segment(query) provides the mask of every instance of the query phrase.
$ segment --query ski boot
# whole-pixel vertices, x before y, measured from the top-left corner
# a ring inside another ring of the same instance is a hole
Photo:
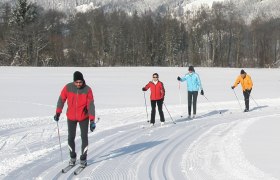
[[[71,158],[69,162],[70,167],[71,166],[74,166],[76,162],[76,158]]]
[[[85,168],[87,165],[87,160],[80,160],[80,167]]]

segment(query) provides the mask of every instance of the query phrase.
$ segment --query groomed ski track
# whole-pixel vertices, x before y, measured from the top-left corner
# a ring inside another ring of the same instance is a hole
[[[47,154],[37,157],[36,160],[16,169],[5,176],[5,179],[21,179],[24,177],[28,179],[76,179],[113,180],[141,180],[145,179],[160,180],[209,179],[244,179],[274,179],[249,163],[246,158],[242,153],[239,142],[227,142],[233,137],[240,139],[245,130],[255,121],[265,118],[277,117],[279,120],[280,114],[275,112],[276,107],[265,107],[254,108],[250,113],[244,113],[237,109],[232,110],[222,110],[222,115],[214,111],[198,114],[197,118],[190,120],[179,116],[173,117],[177,124],[173,124],[165,112],[166,124],[161,128],[157,119],[155,127],[149,127],[149,124],[145,121],[122,126],[106,130],[99,132],[98,130],[93,133],[89,133],[89,139],[88,166],[77,177],[73,173],[77,166],[69,171],[68,173],[62,174],[61,169],[67,165],[68,161],[67,139],[66,133],[62,136],[63,156],[64,162],[60,162],[60,151],[58,146],[51,148]],[[223,145],[238,149],[235,156],[228,154]],[[79,132],[77,132],[76,148],[79,156],[80,152],[80,145]],[[28,149],[38,146],[38,142],[29,141]],[[16,130],[8,131],[8,134],[27,132],[24,128],[18,131]],[[38,128],[43,128],[35,123],[27,129]],[[55,129],[50,139],[56,142]],[[229,177],[227,173],[229,169],[236,174]],[[4,143],[0,148],[4,150],[6,145]],[[243,126],[243,131],[240,130],[239,126]],[[22,139],[26,138],[28,134],[22,137]]]

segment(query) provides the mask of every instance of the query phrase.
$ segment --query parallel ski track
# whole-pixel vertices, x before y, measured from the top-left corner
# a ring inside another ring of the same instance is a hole
[[[130,128],[129,132],[125,132],[117,131],[118,132],[114,133],[114,136],[120,134],[119,136],[115,137],[106,138],[107,140],[107,142],[112,142],[114,143],[109,143],[102,145],[97,148],[94,147],[94,141],[89,143],[93,143],[92,146],[94,149],[95,150],[91,150],[88,154],[88,161],[89,161],[87,169],[83,170],[85,171],[80,174],[85,174],[85,172],[89,169],[91,164],[99,163],[97,168],[101,167],[102,165],[106,163],[106,160],[100,159],[98,158],[101,156],[108,150],[113,148],[117,146],[117,144],[123,141],[127,142],[125,140],[133,135],[135,136],[135,130],[139,128],[138,127],[131,129]],[[95,174],[94,171],[89,174],[89,178],[95,178]],[[72,174],[70,174],[67,179],[72,179],[74,175]],[[92,163],[91,159],[96,159]],[[104,174],[106,174],[105,172]]]
[[[46,163],[42,172],[42,167],[37,167],[35,163],[30,165],[30,169],[32,169],[31,176],[41,179],[74,179],[79,178],[88,179],[105,180],[109,179],[116,180],[151,179],[153,180],[186,179],[185,174],[182,172],[181,161],[186,150],[197,138],[209,129],[219,124],[232,122],[238,119],[244,119],[252,117],[256,117],[264,113],[259,112],[254,114],[237,113],[232,118],[230,113],[207,116],[198,116],[197,119],[189,120],[180,118],[176,120],[177,124],[172,124],[169,118],[163,127],[158,127],[158,121],[156,127],[141,128],[142,123],[137,123],[128,125],[97,133],[90,133],[89,138],[88,167],[82,173],[77,176],[73,174],[75,168],[64,174],[60,172],[63,167],[67,165],[67,159],[62,163],[53,159],[48,160],[44,159],[37,162]],[[59,158],[59,150],[56,150],[49,155],[54,155]],[[80,140],[78,140],[76,146],[78,152],[80,149]],[[68,152],[64,146],[64,153]],[[146,123],[147,127],[150,124]],[[76,135],[78,139],[79,134]]]
[[[246,158],[242,159],[243,158],[230,162],[234,164],[234,168],[232,167],[224,166],[218,163],[209,163],[209,159],[205,160],[205,154],[208,148],[202,145],[207,143],[208,138],[201,138],[196,141],[197,147],[191,149],[192,154],[188,154],[187,162],[185,162],[186,167],[184,168],[188,177],[187,179],[226,179],[224,178],[231,179],[269,179],[273,180],[274,178],[258,169],[254,167],[254,166],[247,162]],[[275,112],[268,115],[263,115],[266,113],[260,113],[259,116],[250,116],[249,114],[247,118],[241,117],[237,119],[234,117],[229,117],[233,123],[220,124],[219,123],[220,127],[213,127],[216,135],[222,137],[228,135],[232,129],[236,126],[238,126],[243,119],[265,118],[274,117],[280,117],[280,114]],[[213,162],[218,162],[222,163],[223,157],[217,156],[210,156]],[[225,154],[228,152],[221,147],[217,149],[220,149]],[[219,146],[223,146],[222,143],[216,145]],[[236,155],[239,151],[235,151]],[[209,166],[209,168],[205,168],[205,166]],[[228,159],[229,162],[233,159]]]
[[[98,165],[95,167],[87,167],[81,175],[85,174],[84,178],[105,180],[106,179],[148,179],[168,179],[177,178],[172,173],[175,168],[170,166],[170,164],[177,164],[179,173],[181,170],[178,161],[174,162],[169,162],[170,158],[172,160],[172,154],[181,149],[185,145],[184,141],[188,141],[191,136],[198,136],[200,131],[205,127],[206,128],[211,127],[211,123],[199,122],[204,119],[202,117],[200,120],[194,123],[195,124],[203,124],[194,129],[194,127],[193,123],[187,122],[188,123],[183,122],[177,125],[180,128],[175,130],[175,126],[171,122],[162,127],[157,127],[142,129],[138,127],[123,133],[127,135],[116,136],[117,141],[113,145],[108,138],[106,142],[110,145],[101,146],[89,153],[91,156],[99,158],[99,156],[104,157],[104,152],[105,150],[108,158],[97,160]],[[121,159],[119,159],[113,155],[111,157],[110,151],[113,153],[115,149],[126,147],[128,145],[132,145],[146,142],[140,141],[144,139],[151,142],[157,142],[166,141],[163,143],[145,150],[135,155],[130,156],[130,153],[125,153]],[[141,169],[146,171],[144,177],[138,170]],[[68,179],[73,178],[73,175],[69,175]],[[166,131],[166,135],[162,133],[162,131]],[[140,157],[144,157],[141,161]],[[167,169],[171,168],[171,172]],[[175,134],[174,131],[178,131]]]

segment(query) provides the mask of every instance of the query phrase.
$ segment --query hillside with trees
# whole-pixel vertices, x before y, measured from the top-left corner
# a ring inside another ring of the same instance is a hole
[[[149,10],[141,13],[136,11],[131,13],[118,9],[107,11],[102,8],[93,9],[84,13],[76,13],[71,14],[53,9],[46,9],[34,3],[30,3],[26,0],[17,0],[15,5],[8,3],[0,3],[0,65],[27,66],[186,66],[190,64],[197,66],[220,67],[273,67],[280,63],[280,19],[276,17],[268,17],[262,13],[252,19],[250,23],[240,13],[237,7],[231,3],[214,3],[212,8],[202,6],[191,14],[185,13],[182,18],[175,17],[167,8],[154,11]]]

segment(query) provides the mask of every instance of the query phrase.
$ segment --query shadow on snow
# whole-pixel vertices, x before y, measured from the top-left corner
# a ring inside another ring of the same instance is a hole
[[[126,155],[134,155],[140,152],[147,150],[156,146],[166,141],[167,140],[162,140],[160,141],[153,141],[141,143],[131,145],[120,148],[112,151],[107,154],[100,157],[101,159],[98,161],[94,161],[93,159],[89,159],[88,162],[88,164],[92,164],[107,160],[115,158]]]
[[[222,114],[228,111],[228,109],[223,109],[225,110],[215,110],[208,112],[208,113],[196,116],[194,119],[192,118],[183,118],[175,120],[175,122],[181,122],[188,121],[197,119],[201,119],[206,117],[210,117],[218,114]]]

